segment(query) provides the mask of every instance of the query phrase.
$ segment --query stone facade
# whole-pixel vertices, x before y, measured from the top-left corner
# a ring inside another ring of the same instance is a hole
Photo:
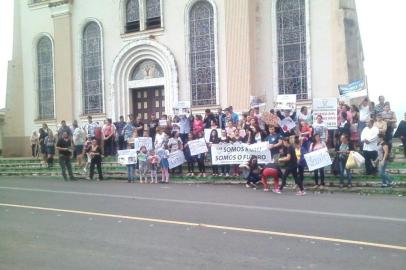
[[[19,156],[29,154],[29,135],[45,121],[53,130],[61,120],[66,120],[69,125],[74,119],[85,121],[83,94],[83,32],[88,22],[95,22],[101,28],[101,86],[103,101],[102,112],[93,115],[97,121],[109,117],[115,120],[121,115],[132,113],[135,107],[132,89],[161,86],[165,97],[163,106],[166,113],[171,113],[173,106],[179,101],[191,100],[190,24],[189,15],[195,4],[204,0],[160,0],[160,26],[153,29],[147,29],[147,24],[142,23],[146,18],[146,0],[139,0],[141,19],[140,31],[128,33],[126,29],[126,10],[127,0],[63,0],[15,0],[15,6],[13,59],[9,64],[9,68],[4,135],[4,155]],[[277,8],[278,0],[205,0],[212,6],[214,39],[213,45],[215,74],[214,80],[216,97],[215,104],[192,107],[193,111],[201,111],[205,108],[216,108],[232,105],[238,113],[247,110],[250,96],[263,96],[270,107],[278,93]],[[337,85],[347,83],[364,74],[362,49],[356,17],[354,0],[303,0],[305,5],[307,79],[307,99],[299,102],[303,104],[311,104],[311,98],[338,96]],[[55,115],[53,119],[39,119],[38,102],[37,42],[42,36],[48,36],[52,42],[54,98]],[[136,65],[146,59],[154,60],[162,69],[164,76],[140,81],[131,80],[130,75]]]

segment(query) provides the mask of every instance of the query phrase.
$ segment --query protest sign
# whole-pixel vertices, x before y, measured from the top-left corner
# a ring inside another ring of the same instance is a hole
[[[191,155],[194,156],[199,154],[208,152],[206,141],[204,138],[200,138],[202,139],[193,140],[188,142],[188,144],[190,151]]]
[[[294,111],[296,108],[296,95],[277,95],[277,98],[275,104],[275,109],[278,110],[289,110]]]
[[[178,101],[173,107],[174,115],[189,115],[190,113],[190,101]]]
[[[354,98],[368,96],[368,91],[366,85],[365,79],[361,79],[344,85],[338,85],[338,89],[341,97],[350,98]]]
[[[327,149],[328,148],[323,148],[312,152],[308,153],[304,155],[309,171],[313,171],[317,169],[323,168],[332,164],[332,161]]]
[[[138,151],[143,146],[145,146],[147,149],[149,151],[153,149],[152,138],[150,137],[139,137],[134,139],[134,149]]]
[[[296,122],[291,119],[293,118],[289,117],[287,117],[282,120],[281,120],[279,124],[282,129],[285,133],[290,131],[290,130],[295,128],[296,126]]]
[[[133,149],[130,149],[126,150],[119,150],[118,153],[118,163],[122,165],[126,165],[135,164],[137,163],[137,150]]]
[[[162,127],[166,127],[167,125],[167,120],[163,119],[164,120],[159,120],[159,126]]]
[[[279,126],[279,124],[280,120],[278,116],[269,112],[264,112],[263,114],[262,112],[261,118],[267,125],[272,126]]]
[[[271,162],[272,160],[271,154],[269,150],[269,146],[268,142],[263,142],[259,143],[249,145],[242,143],[233,143],[217,144],[213,144],[211,149],[212,165],[237,164],[248,162],[252,155],[256,155],[258,159],[258,163],[266,164]]]
[[[211,131],[214,129],[204,129],[204,139],[207,141],[205,142],[209,142]],[[222,129],[217,129],[218,137],[222,136],[221,135],[221,133]]]
[[[183,151],[179,150],[178,150],[169,154],[168,161],[169,165],[169,169],[175,168],[181,165],[185,162],[186,162]]]
[[[337,129],[337,98],[314,98],[313,101],[313,118],[315,122],[318,115],[321,115],[323,118],[323,122],[326,123],[328,129]]]

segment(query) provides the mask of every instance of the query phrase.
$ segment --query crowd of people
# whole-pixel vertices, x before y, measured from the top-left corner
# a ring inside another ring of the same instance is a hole
[[[211,147],[216,144],[242,142],[248,144],[268,142],[273,162],[266,164],[259,164],[256,156],[252,156],[248,163],[225,165],[211,165],[211,175],[226,177],[244,175],[247,187],[254,187],[261,181],[265,190],[270,190],[267,178],[272,177],[274,181],[272,192],[280,193],[285,187],[287,178],[292,174],[298,189],[297,195],[304,195],[304,173],[307,168],[305,154],[325,148],[334,149],[335,157],[333,165],[340,179],[340,187],[344,187],[345,179],[347,187],[352,188],[352,173],[346,164],[350,151],[359,151],[365,159],[365,170],[367,175],[379,174],[382,180],[382,187],[391,186],[392,180],[386,171],[392,148],[392,140],[394,136],[402,140],[406,158],[406,121],[401,121],[398,128],[396,116],[382,95],[376,105],[366,97],[359,105],[349,105],[340,100],[337,115],[337,129],[329,129],[321,114],[315,115],[306,105],[297,110],[272,110],[262,113],[259,107],[254,107],[240,116],[230,107],[213,112],[206,108],[204,115],[196,114],[170,116],[164,115],[158,120],[153,113],[147,123],[142,119],[129,114],[127,122],[122,115],[117,122],[107,119],[102,123],[94,122],[91,115],[83,126],[79,126],[76,119],[70,128],[63,120],[57,131],[52,131],[45,123],[38,131],[34,131],[31,137],[32,156],[42,155],[43,163],[49,167],[53,166],[55,150],[58,150],[59,160],[64,180],[73,179],[71,159],[76,158],[78,167],[85,171],[89,170],[89,178],[93,179],[96,167],[99,181],[103,179],[102,166],[102,158],[116,155],[118,150],[134,148],[134,141],[140,137],[151,137],[154,148],[148,151],[146,147],[141,147],[138,152],[137,163],[127,165],[128,181],[133,182],[138,178],[141,183],[158,183],[157,169],[161,169],[161,182],[168,183],[171,174],[183,174],[183,165],[169,170],[168,158],[171,152],[183,150],[187,165],[187,176],[207,177],[206,165],[211,153]],[[189,148],[188,142],[205,137],[206,129],[212,130],[207,141],[208,152],[193,156]],[[313,171],[315,187],[323,187],[325,183],[325,171],[323,167]],[[290,128],[281,127],[280,122],[285,119],[289,119],[296,124]]]

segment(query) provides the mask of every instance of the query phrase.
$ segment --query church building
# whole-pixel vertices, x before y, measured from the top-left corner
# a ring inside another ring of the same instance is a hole
[[[297,94],[298,105],[310,105],[313,98],[338,96],[337,86],[364,78],[363,54],[354,0],[15,0],[13,58],[9,63],[3,147],[3,155],[8,156],[19,156],[28,155],[30,150],[29,136],[45,122],[53,131],[63,119],[70,125],[76,118],[82,125],[90,114],[96,122],[111,118],[115,121],[122,115],[134,114],[141,117],[147,122],[151,115],[171,114],[174,106],[181,101],[190,101],[192,112],[203,112],[205,108],[216,109],[232,105],[236,112],[248,111],[251,96],[263,97],[270,108],[278,94]]]

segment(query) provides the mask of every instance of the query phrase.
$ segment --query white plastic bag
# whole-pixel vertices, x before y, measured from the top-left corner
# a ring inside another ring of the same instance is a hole
[[[365,158],[359,153],[354,151],[353,154],[353,156],[358,166],[358,167],[362,167],[365,163]]]

